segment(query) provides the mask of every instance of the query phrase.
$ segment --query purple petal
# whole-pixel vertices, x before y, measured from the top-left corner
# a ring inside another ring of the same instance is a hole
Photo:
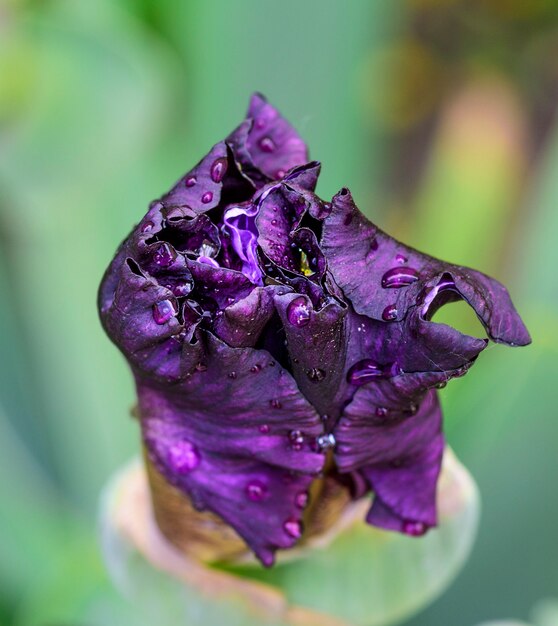
[[[251,99],[247,115],[254,120],[247,142],[247,147],[255,165],[259,169],[272,179],[281,179],[290,168],[307,163],[309,159],[306,145],[295,130],[264,97],[259,94],[254,94]]]
[[[295,186],[309,191],[314,192],[317,185],[318,179],[321,169],[321,164],[316,161],[312,161],[303,165],[295,167],[286,174],[283,181],[291,186]]]
[[[196,290],[195,294],[199,302],[213,310],[224,309],[235,301],[245,298],[255,288],[252,283],[243,273],[230,269],[216,266],[200,259],[196,261],[186,261],[196,284]]]
[[[243,538],[267,565],[274,550],[292,546],[298,538],[287,531],[285,525],[291,521],[290,530],[301,521],[301,512],[296,505],[296,495],[307,488],[314,475],[321,471],[324,460],[323,455],[313,451],[313,442],[321,431],[319,416],[303,397],[290,375],[265,352],[248,348],[238,349],[229,347],[207,333],[205,339],[206,350],[203,361],[194,373],[178,385],[168,386],[138,377],[139,402],[146,443],[153,461],[170,482],[185,491],[199,508],[207,508],[222,516]],[[260,482],[266,498],[255,499],[248,494],[249,482]],[[297,432],[296,446],[293,440],[292,432]]]
[[[165,206],[186,205],[197,213],[204,213],[218,206],[228,166],[228,154],[226,142],[219,142],[211,150],[196,166],[180,179],[168,193],[163,196],[161,200]]]
[[[215,321],[214,330],[215,334],[229,345],[235,347],[254,347],[258,341],[262,332],[271,319],[275,312],[273,295],[278,289],[274,287],[256,287],[244,298],[231,303]]]
[[[233,206],[226,209],[223,218],[225,232],[229,235],[232,247],[241,262],[241,270],[254,284],[259,285],[263,284],[262,278],[262,274],[257,257],[257,240],[258,232],[256,226],[255,219],[258,212],[258,206],[248,203],[243,206]]]
[[[384,233],[364,217],[356,207],[348,190],[344,189],[333,198],[331,214],[325,219],[321,244],[333,276],[357,312],[378,320],[386,319],[390,311],[394,312],[391,319],[402,319],[410,308],[430,297],[428,292],[449,278],[455,286],[455,294],[467,301],[476,312],[492,340],[511,345],[527,345],[530,341],[530,337],[514,307],[505,288],[497,281],[471,269],[445,263],[416,251],[398,242]]]
[[[444,444],[441,428],[441,413],[435,391],[429,391],[414,415],[396,419],[385,416],[370,419],[370,405],[366,400],[370,394],[363,389],[348,406],[335,431],[336,443],[336,461],[341,469],[359,468],[375,495],[374,502],[366,520],[370,523],[385,528],[415,534],[422,534],[428,527],[436,525],[436,485],[441,466]]]
[[[100,309],[102,322],[107,333],[118,346],[135,369],[156,379],[176,381],[184,377],[198,357],[200,347],[194,342],[190,342],[194,328],[189,330],[178,319],[179,306],[175,297],[170,290],[157,284],[154,280],[139,273],[137,265],[130,257],[117,267],[111,266],[100,294]]]
[[[344,320],[346,310],[337,303],[332,301],[317,311],[309,297],[304,295],[289,293],[284,295],[278,294],[275,298],[276,306],[282,321],[286,336],[288,352],[291,360],[291,367],[299,388],[315,407],[327,424],[333,423],[339,415],[342,404],[336,399],[344,374],[346,343]]]

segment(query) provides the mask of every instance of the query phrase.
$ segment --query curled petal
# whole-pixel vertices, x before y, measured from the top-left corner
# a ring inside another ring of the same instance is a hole
[[[117,286],[111,295],[109,288],[113,281],[108,280],[104,283],[105,287],[100,293],[100,306],[104,328],[109,336],[116,342],[134,369],[159,380],[175,381],[184,377],[196,359],[200,348],[195,341],[190,342],[186,336],[187,328],[178,320],[179,304],[170,290],[157,284],[154,280],[141,274],[134,261],[128,258],[117,270],[109,268],[109,272],[115,272],[113,279]]]
[[[430,290],[435,289],[447,274],[455,286],[454,292],[471,304],[492,340],[510,345],[527,345],[530,341],[529,334],[513,306],[505,288],[495,280],[468,268],[452,265],[430,257],[400,243],[383,232],[365,218],[355,205],[348,190],[343,189],[333,199],[331,212],[324,222],[321,244],[333,276],[353,305],[356,312],[378,320],[400,320],[405,316],[410,308],[416,305],[424,306]]]
[[[435,391],[429,391],[416,414],[399,419],[387,418],[364,422],[367,411],[363,416],[361,399],[355,399],[347,408],[335,431],[337,441],[336,460],[340,468],[358,468],[375,494],[374,502],[366,520],[370,523],[389,529],[402,531],[411,534],[423,534],[427,528],[436,524],[436,485],[441,465],[444,443],[441,431],[441,413]]]

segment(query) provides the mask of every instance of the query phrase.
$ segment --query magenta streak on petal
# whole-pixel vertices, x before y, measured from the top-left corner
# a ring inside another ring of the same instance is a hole
[[[442,278],[439,282],[434,288],[429,291],[424,300],[423,306],[421,310],[421,316],[424,317],[426,316],[431,305],[434,300],[438,294],[443,291],[450,290],[457,291],[454,281],[450,278]]]
[[[198,262],[207,264],[212,266],[218,268],[220,267],[217,261],[214,259],[210,257],[206,256],[199,256],[197,259]]]
[[[242,262],[242,273],[246,276],[256,285],[263,285],[262,273],[258,266],[257,255],[257,240],[258,232],[255,223],[255,218],[259,210],[259,205],[253,205],[251,204],[247,207],[233,207],[225,211],[223,219],[224,225],[231,237],[231,242],[234,250]]]

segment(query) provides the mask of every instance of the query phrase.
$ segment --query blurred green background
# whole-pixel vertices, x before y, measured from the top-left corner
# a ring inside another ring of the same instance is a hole
[[[143,214],[149,201],[162,193],[242,118],[251,91],[262,91],[296,125],[324,167],[318,193],[328,197],[347,184],[361,208],[383,228],[429,253],[483,270],[506,283],[533,336],[533,346],[519,350],[490,347],[469,375],[442,391],[448,440],[478,481],[484,502],[480,534],[470,561],[449,592],[406,624],[414,626],[470,626],[484,620],[507,617],[526,619],[537,600],[558,595],[558,506],[556,443],[558,439],[558,125],[558,3],[554,0],[282,0],[94,0],[0,0],[0,393],[0,625],[69,624],[126,624],[98,553],[96,525],[98,494],[113,471],[138,450],[138,428],[128,415],[135,396],[126,363],[101,331],[95,308],[96,287],[118,243]],[[465,330],[472,323],[463,306],[441,312]]]

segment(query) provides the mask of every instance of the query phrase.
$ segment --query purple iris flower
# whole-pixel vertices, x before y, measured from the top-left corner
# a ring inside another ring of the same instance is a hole
[[[325,203],[314,193],[321,165],[308,161],[307,147],[297,133],[261,95],[253,95],[246,119],[228,138],[218,144],[160,200],[153,202],[144,218],[119,248],[103,279],[99,296],[100,315],[106,332],[125,355],[136,379],[143,436],[149,458],[169,483],[186,493],[196,508],[214,512],[237,531],[265,565],[272,565],[275,551],[292,547],[303,534],[303,516],[311,483],[324,471],[351,489],[356,498],[372,490],[375,496],[366,521],[381,527],[419,536],[436,524],[436,487],[444,445],[436,388],[466,373],[488,342],[431,320],[437,308],[462,298],[474,309],[491,340],[510,345],[527,345],[531,340],[504,287],[493,279],[469,268],[448,264],[411,249],[382,232],[359,211],[346,188]]]

